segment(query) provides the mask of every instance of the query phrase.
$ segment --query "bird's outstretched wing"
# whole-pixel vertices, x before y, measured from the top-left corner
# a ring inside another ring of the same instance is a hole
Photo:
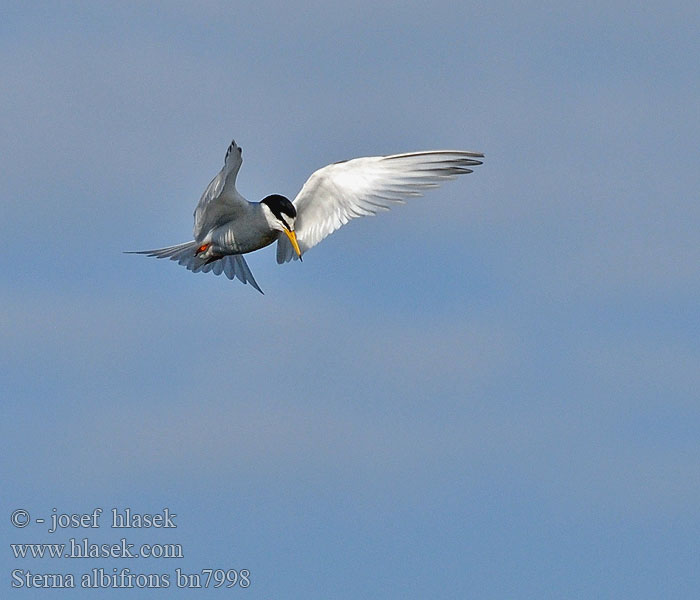
[[[199,258],[194,254],[198,242],[192,241],[172,246],[151,250],[126,252],[132,254],[143,254],[161,259],[166,258],[177,262],[193,272],[212,272],[216,275],[224,274],[231,280],[238,278],[243,284],[250,283],[259,293],[264,293],[258,285],[243,256],[239,255],[226,255],[215,261],[207,262]]]
[[[332,164],[318,170],[311,175],[293,202],[297,211],[295,231],[302,254],[352,219],[358,217],[375,214],[411,197],[421,196],[425,189],[436,187],[445,181],[460,175],[472,172],[472,167],[482,164],[479,159],[484,157],[480,152],[437,150],[383,156],[365,157]],[[281,263],[297,258],[286,236],[279,236],[276,260]]]
[[[233,140],[227,151],[223,167],[219,173],[214,177],[205,190],[194,212],[194,235],[195,241],[200,242],[210,230],[234,218],[239,210],[244,207],[246,202],[237,191],[235,185],[237,176],[242,164],[242,150]]]

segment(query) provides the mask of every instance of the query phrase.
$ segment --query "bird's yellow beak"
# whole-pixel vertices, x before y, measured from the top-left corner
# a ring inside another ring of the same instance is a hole
[[[286,234],[299,258],[301,258],[301,252],[297,240],[295,232],[291,230],[284,229],[284,233]]]

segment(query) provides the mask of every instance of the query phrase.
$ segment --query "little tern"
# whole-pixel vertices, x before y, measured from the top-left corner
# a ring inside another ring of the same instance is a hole
[[[331,164],[313,172],[293,201],[279,194],[270,195],[258,202],[248,202],[236,189],[236,179],[242,163],[242,148],[232,141],[226,153],[223,167],[206,188],[194,212],[193,240],[177,245],[151,250],[128,252],[173,260],[194,272],[212,272],[216,275],[224,274],[230,279],[236,278],[262,292],[242,255],[267,246],[277,241],[277,260],[279,264],[302,258],[303,254],[353,218],[375,214],[411,197],[421,196],[424,189],[433,188],[460,175],[472,172],[472,167],[482,164],[483,153],[467,151],[436,150],[357,158]]]

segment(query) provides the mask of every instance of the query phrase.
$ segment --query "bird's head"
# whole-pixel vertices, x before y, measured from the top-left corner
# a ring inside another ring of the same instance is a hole
[[[271,227],[286,234],[299,258],[301,258],[301,252],[299,247],[294,229],[297,215],[296,209],[291,201],[287,198],[278,194],[274,194],[266,197],[260,202],[266,212],[267,219]]]

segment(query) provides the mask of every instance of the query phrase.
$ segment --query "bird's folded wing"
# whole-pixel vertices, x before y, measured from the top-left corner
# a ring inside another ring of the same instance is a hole
[[[434,187],[461,174],[471,173],[473,167],[481,164],[482,154],[474,152],[438,150],[384,156],[359,158],[329,165],[313,173],[294,200],[297,213],[295,231],[302,254],[353,218],[375,214],[381,210],[388,210],[393,204],[401,203],[407,198],[421,196],[424,190]],[[281,263],[297,257],[286,237],[280,235],[277,251],[277,261]]]

